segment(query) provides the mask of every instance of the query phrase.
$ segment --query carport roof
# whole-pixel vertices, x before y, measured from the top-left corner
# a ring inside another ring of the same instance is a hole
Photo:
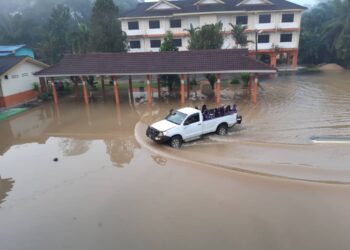
[[[46,77],[96,75],[145,75],[176,74],[190,74],[213,73],[239,73],[243,72],[252,73],[275,73],[277,69],[248,57],[248,49],[230,49],[228,50],[210,50],[192,51],[170,52],[153,52],[131,53],[122,52],[120,53],[93,53],[78,55],[67,54],[58,64],[38,72],[37,75]]]

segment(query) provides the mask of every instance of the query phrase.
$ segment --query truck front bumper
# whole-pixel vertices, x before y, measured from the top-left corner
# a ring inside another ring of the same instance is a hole
[[[146,131],[146,136],[155,141],[160,143],[164,143],[169,141],[170,139],[170,137],[166,136],[160,135],[160,133],[152,133],[150,126]]]

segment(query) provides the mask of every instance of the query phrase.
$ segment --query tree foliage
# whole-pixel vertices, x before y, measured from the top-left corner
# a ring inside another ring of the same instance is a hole
[[[95,50],[91,45],[91,35],[97,33],[92,33],[92,22],[91,18],[92,8],[97,1],[93,0],[14,0],[1,3],[0,14],[0,44],[25,44],[35,50],[37,58],[48,63],[56,63],[61,57],[63,53],[83,53]],[[103,50],[108,51],[118,51],[126,49],[123,45],[124,37],[121,31],[120,25],[117,20],[118,11],[112,16],[101,12],[101,16],[105,18],[105,24],[104,29],[114,29],[107,37],[106,47]],[[123,11],[135,6],[138,0],[114,0],[113,2]],[[98,52],[102,50],[99,46]],[[120,10],[116,6],[114,9]],[[113,43],[109,41],[115,39]],[[104,36],[100,39],[105,39]]]
[[[44,40],[42,44],[43,50],[47,60],[50,63],[54,63],[58,61],[67,50],[68,44],[68,33],[71,23],[71,19],[70,10],[68,7],[61,5],[57,5],[52,11],[50,19],[45,27]]]
[[[164,40],[161,45],[160,50],[161,52],[168,51],[178,51],[178,48],[174,43],[173,33],[170,31],[168,31]]]
[[[125,51],[127,47],[126,42],[126,35],[122,31],[120,22],[117,19],[119,11],[119,8],[114,4],[113,0],[96,0],[96,1],[92,10],[91,21],[91,29],[90,34],[91,50],[99,52],[112,52]]]
[[[200,28],[193,28],[193,25],[188,31],[190,36],[188,49],[191,50],[215,49],[219,49],[222,47],[224,40],[222,32],[222,28],[223,26],[221,22],[219,22],[215,24],[208,24],[203,26],[199,29]]]
[[[173,34],[171,31],[168,31],[165,38],[161,45],[160,50],[160,52],[173,51],[178,51],[178,47],[174,44],[173,39],[174,41]],[[180,84],[180,79],[178,75],[162,75],[161,77],[162,81],[166,83],[167,84],[170,91],[172,91],[174,85],[178,87]]]
[[[300,42],[300,58],[303,63],[308,64],[330,63],[331,62],[341,64],[345,66],[350,66],[350,50],[349,46],[350,42],[350,0],[333,0],[329,1],[325,1],[320,3],[315,7],[304,13],[302,20],[302,26]]]
[[[237,47],[240,46],[241,48],[245,48],[248,44],[250,41],[249,42],[247,36],[245,33],[247,26],[243,25],[236,25],[230,24],[230,25],[232,28],[231,32],[232,36],[235,41]]]
[[[188,44],[189,42],[188,50],[198,50],[217,49],[221,49],[222,45],[223,45],[224,39],[222,31],[223,26],[221,22],[218,23],[205,25],[200,28],[195,28],[191,25],[189,30],[186,31],[189,33],[189,39]],[[205,76],[209,82],[213,90],[215,84],[217,80],[216,76],[212,74],[206,74]]]

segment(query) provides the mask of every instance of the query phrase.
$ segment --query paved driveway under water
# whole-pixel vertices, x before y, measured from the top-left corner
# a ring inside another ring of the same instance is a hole
[[[187,144],[179,151],[155,144],[142,137],[142,130],[137,130],[137,125],[151,123],[163,117],[175,104],[158,103],[152,106],[140,105],[134,107],[124,104],[118,109],[111,103],[92,103],[89,108],[74,100],[66,99],[56,108],[49,103],[0,124],[0,249],[187,249],[348,249],[350,242],[348,235],[350,228],[350,203],[347,199],[350,189],[348,184],[350,145],[314,145],[309,138],[313,136],[348,136],[350,132],[350,73],[330,74],[288,76],[267,80],[264,84],[256,106],[252,104],[244,91],[238,89],[225,91],[224,102],[228,104],[234,99],[244,118],[244,124],[233,129],[227,137],[207,136],[202,140]],[[339,183],[316,182],[327,178]]]

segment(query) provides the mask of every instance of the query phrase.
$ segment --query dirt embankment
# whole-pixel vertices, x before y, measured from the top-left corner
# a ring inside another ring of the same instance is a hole
[[[324,71],[341,71],[346,70],[343,67],[337,64],[324,64],[319,66],[319,70]]]

